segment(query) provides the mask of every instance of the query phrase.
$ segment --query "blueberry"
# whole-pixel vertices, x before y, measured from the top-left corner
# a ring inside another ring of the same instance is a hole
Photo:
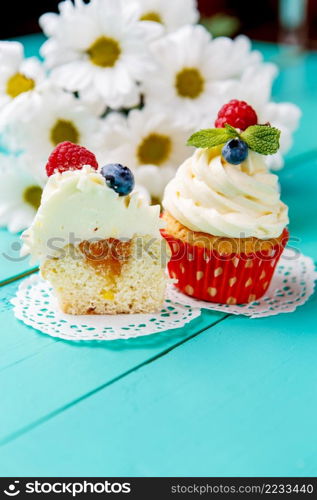
[[[135,183],[133,174],[129,168],[120,164],[109,164],[101,168],[101,174],[105,179],[107,185],[117,193],[121,196],[125,196],[132,192],[134,188]]]
[[[247,158],[248,154],[248,148],[247,144],[243,141],[239,139],[230,139],[224,146],[222,150],[222,154],[224,158],[228,163],[232,164],[237,165],[243,162]]]

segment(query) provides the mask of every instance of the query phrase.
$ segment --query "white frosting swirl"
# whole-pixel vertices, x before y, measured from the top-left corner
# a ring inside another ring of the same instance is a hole
[[[70,243],[77,244],[84,240],[88,241],[111,238],[124,239],[131,239],[135,234],[150,235],[156,238],[161,238],[160,231],[162,225],[159,206],[151,206],[135,192],[129,197],[120,196],[106,185],[104,177],[89,166],[85,166],[80,170],[57,173],[50,177],[44,189],[40,206],[33,222],[29,229],[24,232],[22,236],[24,243],[22,254],[31,253],[34,258],[42,260],[48,257],[58,256],[61,248]]]
[[[163,205],[166,210],[183,225],[192,230],[206,233],[216,236],[241,238],[246,237],[256,237],[260,239],[267,239],[280,236],[283,230],[289,222],[287,206],[281,202],[279,189],[278,178],[269,172],[263,160],[262,156],[250,151],[247,160],[239,165],[233,165],[225,162],[219,153],[215,156],[214,150],[201,149],[196,152],[180,166],[174,178],[167,186],[164,194]]]

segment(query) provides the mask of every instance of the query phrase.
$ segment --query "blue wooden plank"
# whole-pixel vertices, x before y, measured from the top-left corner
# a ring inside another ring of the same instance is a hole
[[[0,320],[1,324],[0,363],[0,387],[1,401],[0,424],[0,439],[14,433],[88,393],[118,377],[141,364],[160,355],[226,316],[222,313],[204,312],[202,316],[185,327],[156,335],[123,341],[105,342],[70,342],[60,341],[39,333],[15,319],[10,308],[9,300],[15,293],[17,282],[0,288]]]
[[[13,41],[17,41],[23,44],[24,45],[25,57],[31,57],[35,56],[40,58],[40,54],[39,53],[41,45],[43,44],[46,39],[46,38],[43,34],[39,33],[37,34],[31,34],[18,37],[14,37],[10,39]]]
[[[184,344],[154,363],[150,363],[114,384],[96,393],[5,445],[1,451],[1,470],[4,475],[68,476],[99,475],[166,476],[315,476],[317,469],[317,436],[315,431],[317,412],[317,328],[314,319],[317,303],[317,295],[293,314],[255,320],[239,317],[232,317]]]

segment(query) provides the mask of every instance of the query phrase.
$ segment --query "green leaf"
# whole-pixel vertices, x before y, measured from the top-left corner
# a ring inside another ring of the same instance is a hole
[[[265,155],[269,155],[273,154],[277,152],[279,148],[280,130],[266,125],[254,125],[249,127],[244,131],[240,135],[241,139],[245,141],[250,149],[258,153]]]
[[[219,145],[224,144],[230,139],[239,135],[237,131],[233,127],[220,128],[208,129],[201,130],[193,134],[188,140],[187,145],[192,146],[199,148],[211,148]]]

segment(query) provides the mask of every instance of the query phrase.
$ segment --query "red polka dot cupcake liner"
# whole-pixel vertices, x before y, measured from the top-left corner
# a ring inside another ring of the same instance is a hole
[[[171,249],[172,255],[168,268],[171,278],[176,279],[175,286],[185,294],[205,301],[232,305],[252,302],[263,296],[268,289],[276,267],[289,238],[289,232],[285,229],[279,242],[269,250],[247,254],[243,253],[233,253],[229,255],[220,255],[217,251],[186,243],[168,234],[163,231],[163,235],[168,242]]]

